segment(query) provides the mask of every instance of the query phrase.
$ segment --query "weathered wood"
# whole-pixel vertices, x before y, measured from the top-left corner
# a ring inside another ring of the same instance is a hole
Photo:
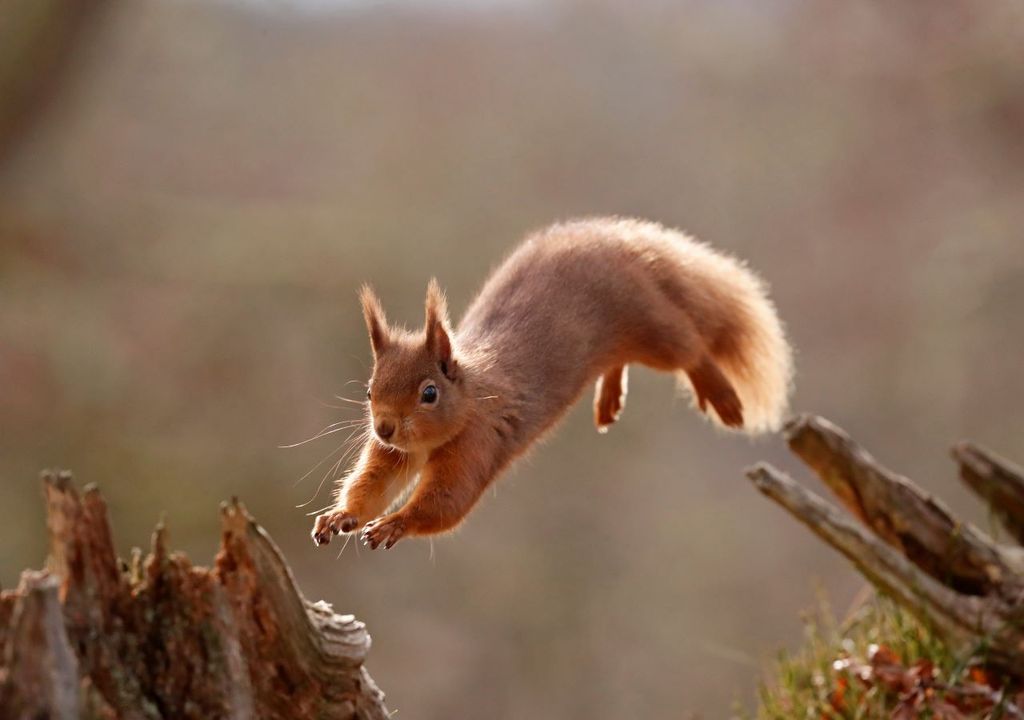
[[[75,720],[79,719],[78,663],[68,641],[64,627],[57,580],[47,573],[26,571],[15,594],[2,661],[3,673],[0,678],[0,715],[6,718],[51,718],[55,720]]]
[[[952,453],[960,468],[960,476],[964,483],[984,500],[993,514],[1020,545],[1024,545],[1024,470],[994,453],[973,443],[965,441],[954,446]]]
[[[11,150],[46,110],[48,103],[74,68],[74,52],[87,36],[94,19],[101,17],[108,0],[0,0],[0,161],[4,160]]]
[[[1013,597],[1019,596],[1024,586],[1019,559],[995,545],[987,535],[969,523],[956,519],[944,504],[908,479],[883,467],[865,450],[840,429],[822,417],[803,415],[787,423],[785,434],[791,450],[809,466],[849,510],[884,540],[898,549],[927,573],[961,591],[970,594],[985,594],[993,591],[1006,592]]]
[[[746,471],[758,489],[786,509],[823,540],[848,558],[868,580],[942,634],[951,645],[966,650],[974,648],[981,638],[992,638],[991,654],[1000,664],[1015,665],[1024,662],[1024,647],[1020,647],[1020,636],[1014,632],[1007,635],[1009,618],[1014,615],[1013,609],[998,598],[962,594],[936,580],[875,534],[771,466],[762,463]]]
[[[193,566],[183,554],[168,552],[164,527],[157,527],[148,556],[136,553],[130,565],[117,560],[104,501],[95,487],[78,494],[68,474],[43,476],[51,547],[48,574],[26,574],[18,591],[0,597],[0,716],[7,717],[80,717],[162,720],[170,718],[308,718],[382,720],[388,717],[382,694],[362,666],[371,642],[364,626],[351,616],[336,615],[326,603],[310,604],[303,598],[284,559],[272,541],[236,500],[222,506],[222,544],[212,569]]]
[[[956,518],[944,505],[907,478],[885,469],[839,428],[820,417],[804,415],[787,424],[786,436],[791,449],[816,473],[854,517],[847,516],[770,465],[761,463],[746,472],[760,491],[786,509],[824,541],[847,557],[866,578],[933,628],[953,646],[973,655],[980,655],[1012,676],[1024,678],[1024,554],[1020,548],[998,544],[982,531]],[[982,464],[973,453],[970,470],[988,478],[996,474],[993,463]],[[999,487],[1011,485],[1000,480]]]

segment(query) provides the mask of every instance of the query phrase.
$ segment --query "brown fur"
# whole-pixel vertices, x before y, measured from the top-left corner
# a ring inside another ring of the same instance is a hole
[[[784,413],[791,375],[790,351],[772,305],[758,279],[735,260],[681,234],[652,223],[612,218],[597,218],[554,225],[529,237],[490,277],[455,331],[451,329],[444,295],[433,279],[428,287],[424,331],[413,334],[389,328],[378,298],[365,286],[361,298],[375,360],[369,404],[377,437],[370,437],[355,468],[342,480],[336,509],[317,518],[312,536],[318,544],[329,542],[331,535],[363,528],[364,543],[389,548],[403,536],[436,534],[456,527],[499,473],[562,417],[588,384],[596,381],[594,421],[601,432],[617,420],[624,406],[629,362],[678,373],[683,387],[691,389],[697,407],[723,426],[754,432],[775,429]],[[406,503],[394,513],[381,514],[419,474],[419,482]],[[420,401],[426,385],[435,385],[439,397],[433,404]]]

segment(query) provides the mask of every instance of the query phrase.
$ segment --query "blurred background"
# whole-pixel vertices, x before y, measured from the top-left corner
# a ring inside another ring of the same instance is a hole
[[[387,554],[339,544],[313,549],[306,513],[329,502],[322,467],[301,477],[341,443],[338,434],[288,451],[280,448],[357,413],[333,396],[361,399],[371,360],[355,293],[364,280],[376,285],[393,320],[419,325],[426,280],[437,274],[459,315],[484,277],[525,232],[582,213],[636,215],[683,228],[749,260],[769,282],[799,355],[794,409],[821,412],[845,427],[880,458],[988,527],[956,480],[947,446],[966,436],[1024,462],[1024,6],[1017,2],[828,3],[803,0],[674,2],[301,0],[252,2],[0,0],[0,587],[16,585],[20,568],[42,564],[46,537],[37,472],[44,467],[71,467],[81,483],[98,482],[108,499],[120,552],[147,545],[154,522],[166,516],[173,544],[204,565],[217,549],[219,500],[238,494],[281,545],[303,590],[367,621],[375,642],[368,666],[400,718],[722,718],[735,702],[750,703],[763,659],[800,642],[800,617],[821,582],[840,615],[862,584],[845,563],[752,489],[741,470],[765,458],[813,484],[775,438],[755,442],[714,432],[673,395],[673,378],[637,369],[624,418],[604,437],[590,425],[589,396],[545,445],[506,476],[453,538],[404,542]]]

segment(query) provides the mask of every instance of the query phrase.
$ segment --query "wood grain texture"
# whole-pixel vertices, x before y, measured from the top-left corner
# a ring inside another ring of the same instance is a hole
[[[381,693],[363,666],[371,642],[364,625],[349,615],[338,615],[325,603],[309,604],[299,591],[287,563],[269,537],[236,500],[222,506],[222,545],[212,568],[194,567],[183,554],[168,552],[164,528],[156,528],[148,555],[137,553],[127,564],[116,557],[104,500],[94,487],[79,494],[67,473],[43,475],[50,541],[48,571],[24,573],[19,588],[0,597],[0,706],[3,717],[104,718],[159,720],[170,718],[320,718],[343,720],[382,720],[389,716]]]
[[[1018,544],[1024,545],[1024,470],[1009,461],[978,445],[967,440],[954,446],[952,453],[959,466],[961,480],[983,500]]]

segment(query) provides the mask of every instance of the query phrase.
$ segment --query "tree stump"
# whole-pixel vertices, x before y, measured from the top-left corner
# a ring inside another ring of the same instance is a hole
[[[790,449],[817,474],[853,517],[847,515],[768,464],[761,463],[746,471],[758,489],[783,507],[852,562],[861,574],[932,628],[956,651],[970,654],[1018,679],[1024,678],[1024,546],[999,543],[974,526],[955,517],[944,504],[907,478],[885,469],[842,430],[821,417],[805,415],[788,422],[785,433]],[[1024,474],[1011,463],[972,443],[962,442],[952,449],[963,479],[986,503],[1018,543],[1024,542]]]
[[[306,602],[277,547],[237,500],[222,506],[222,544],[212,568],[194,567],[183,554],[167,552],[163,527],[156,528],[148,556],[136,550],[130,562],[119,561],[115,553],[104,500],[93,486],[79,495],[67,473],[43,475],[50,539],[49,568],[24,572],[17,590],[0,593],[0,718],[167,720],[181,718],[306,718],[380,720],[390,717],[380,692],[363,666],[371,642],[364,625],[351,616],[335,614],[328,604]]]

